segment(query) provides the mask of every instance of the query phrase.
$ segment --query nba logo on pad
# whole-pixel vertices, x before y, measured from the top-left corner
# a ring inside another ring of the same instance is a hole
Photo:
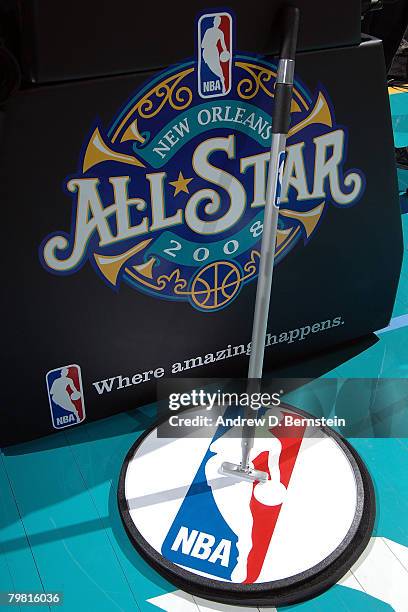
[[[201,98],[211,98],[223,96],[229,93],[231,89],[232,45],[232,18],[230,14],[223,12],[218,13],[205,14],[198,20],[198,91]]]
[[[77,365],[69,365],[49,371],[46,376],[46,381],[53,428],[60,429],[81,423],[85,420],[85,411],[81,373],[81,368]]]
[[[256,438],[254,445],[254,456],[252,460],[254,468],[268,473],[270,479],[267,484],[239,482],[229,486],[220,486],[219,469],[225,458],[239,456],[241,439],[224,437],[228,428],[219,428],[209,445],[177,514],[173,517],[162,544],[161,553],[169,560],[176,564],[214,578],[239,583],[252,584],[267,577],[267,582],[275,568],[272,538],[276,541],[282,516],[286,516],[285,506],[286,494],[304,437],[306,427],[293,427],[288,438],[288,428],[281,428],[285,412],[279,411],[279,425],[268,430],[268,438],[263,436]],[[234,414],[233,409],[228,408],[225,416]],[[286,523],[284,531],[289,527]]]

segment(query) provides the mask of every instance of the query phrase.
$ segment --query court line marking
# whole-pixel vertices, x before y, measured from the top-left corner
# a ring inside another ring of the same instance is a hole
[[[408,314],[405,314],[392,318],[388,326],[379,330],[375,332],[377,335],[396,330],[408,326]]]
[[[348,588],[366,593],[372,597],[389,604],[397,612],[405,612],[407,609],[405,605],[408,590],[406,577],[407,571],[401,559],[401,552],[407,555],[408,548],[381,536],[371,538],[369,546],[357,562],[338,584]],[[150,604],[168,612],[175,612],[174,604],[178,605],[177,612],[193,612],[198,609],[202,612],[225,612],[229,610],[236,612],[246,612],[248,608],[210,602],[197,597],[193,597],[182,591],[178,590],[148,599]],[[397,547],[399,555],[395,555]]]

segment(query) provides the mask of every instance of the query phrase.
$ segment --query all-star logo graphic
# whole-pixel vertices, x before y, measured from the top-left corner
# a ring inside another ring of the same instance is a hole
[[[171,68],[155,77],[136,93],[109,126],[97,125],[84,145],[79,171],[66,181],[66,189],[73,202],[72,226],[69,231],[58,231],[46,237],[40,247],[40,260],[48,271],[58,274],[75,274],[87,261],[111,288],[119,292],[123,283],[157,298],[188,302],[195,308],[209,313],[227,307],[239,294],[243,286],[257,278],[271,136],[271,122],[276,66],[268,61],[233,52],[232,16],[224,12],[201,16],[197,25],[197,59]],[[301,240],[305,245],[315,234],[328,206],[348,207],[356,203],[365,189],[362,171],[346,168],[347,131],[338,125],[328,94],[322,89],[310,93],[296,80],[292,105],[292,120],[280,195],[281,207],[277,245],[277,264]]]

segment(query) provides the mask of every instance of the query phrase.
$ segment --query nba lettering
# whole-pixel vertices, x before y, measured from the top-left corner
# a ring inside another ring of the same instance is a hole
[[[197,58],[159,74],[136,93],[107,129],[98,124],[85,142],[79,170],[65,182],[67,194],[73,201],[72,226],[68,232],[58,231],[46,237],[40,247],[40,260],[47,271],[57,274],[73,274],[88,262],[112,290],[119,291],[122,283],[157,298],[187,302],[202,312],[213,312],[229,306],[245,285],[255,281],[258,273],[271,133],[271,109],[273,102],[276,67],[268,61],[233,52],[233,16],[226,12],[202,15],[197,22]],[[316,235],[329,205],[344,208],[355,204],[364,192],[365,180],[361,170],[345,168],[348,135],[345,128],[337,124],[328,93],[322,89],[311,93],[296,79],[292,105],[292,126],[289,134],[285,165],[280,177],[280,197],[281,207],[276,247],[277,263],[298,244],[306,244]]]

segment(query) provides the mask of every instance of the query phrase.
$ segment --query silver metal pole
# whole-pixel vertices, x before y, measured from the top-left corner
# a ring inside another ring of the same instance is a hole
[[[276,82],[272,126],[272,140],[271,144],[262,239],[253,325],[251,351],[248,374],[248,394],[260,391],[265,347],[275,255],[282,177],[284,165],[287,134],[289,129],[295,58],[299,25],[299,8],[288,6],[285,13],[284,29]],[[265,472],[255,470],[250,467],[250,454],[254,444],[255,426],[249,426],[247,420],[242,432],[242,455],[240,465],[224,462],[221,467],[221,473],[252,481],[266,482],[270,476]]]
[[[248,374],[250,394],[260,390],[260,382],[262,377],[266,338],[275,256],[279,212],[281,184],[284,165],[287,134],[281,133],[273,133],[271,144],[263,230],[253,325],[251,349]],[[249,470],[250,454],[253,447],[255,431],[254,427],[245,426],[243,431],[241,468],[245,471]],[[288,85],[293,85],[294,69],[294,60],[282,59],[279,62],[278,74],[276,83],[282,83]]]
[[[269,311],[270,299],[274,265],[279,209],[279,202],[276,197],[276,192],[279,187],[280,179],[279,173],[282,174],[286,140],[286,134],[274,134],[271,147],[266,200],[258,277],[252,336],[251,352],[249,362],[248,379],[262,379],[264,352]]]

